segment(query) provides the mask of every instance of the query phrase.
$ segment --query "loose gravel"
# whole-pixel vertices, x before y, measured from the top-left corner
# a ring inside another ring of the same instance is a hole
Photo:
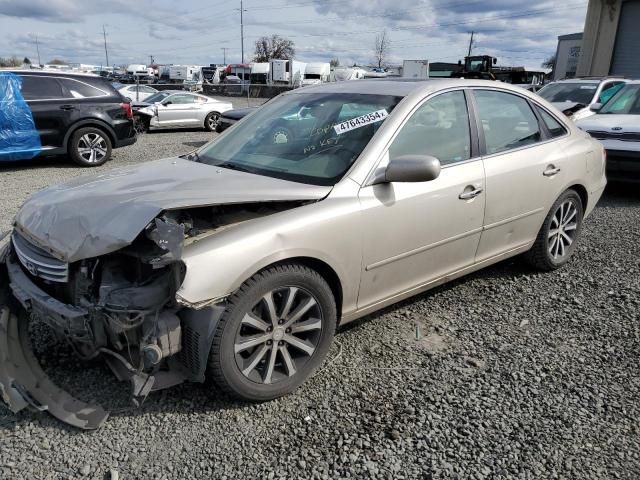
[[[575,258],[566,268],[548,275],[534,272],[510,260],[402,303],[342,329],[337,336],[329,359],[318,373],[292,396],[255,406],[232,401],[208,385],[188,385],[152,394],[139,410],[129,406],[127,385],[117,383],[102,362],[78,362],[66,346],[54,342],[45,331],[34,329],[39,356],[53,379],[85,400],[98,399],[114,413],[101,430],[89,433],[74,430],[46,415],[23,413],[15,415],[0,406],[0,478],[63,479],[302,478],[536,479],[547,478],[583,479],[640,478],[640,254],[640,194],[634,187],[609,189],[585,226]],[[61,158],[0,167],[0,229],[8,227],[20,204],[33,192],[49,184],[155,158],[184,153],[213,136],[203,132],[145,134],[135,146],[114,151],[114,159],[102,168],[89,171],[74,167]]]

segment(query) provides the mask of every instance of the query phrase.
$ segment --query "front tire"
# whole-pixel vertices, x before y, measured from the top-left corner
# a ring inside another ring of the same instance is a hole
[[[86,167],[96,167],[104,164],[110,159],[112,148],[110,137],[103,130],[93,127],[85,127],[77,130],[71,137],[68,148],[69,155],[76,164]]]
[[[556,200],[542,226],[531,250],[524,255],[524,260],[533,267],[542,271],[550,271],[560,268],[568,262],[574,253],[577,241],[582,228],[584,209],[581,198],[575,190],[569,189]]]
[[[335,331],[337,320],[335,300],[328,284],[317,272],[299,264],[285,264],[269,268],[253,276],[229,299],[227,308],[217,326],[209,360],[209,371],[217,385],[232,396],[249,401],[262,401],[271,400],[292,392],[307,379],[326,357]]]

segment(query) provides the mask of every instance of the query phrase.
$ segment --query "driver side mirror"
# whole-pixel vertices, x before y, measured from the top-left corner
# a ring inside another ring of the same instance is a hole
[[[598,112],[602,109],[603,105],[602,103],[595,103],[590,106],[590,110],[597,113]]]
[[[441,170],[441,163],[437,158],[427,155],[404,155],[390,160],[389,164],[379,172],[377,172],[372,183],[374,185],[378,184],[399,182],[406,183],[414,183],[432,181],[439,177]]]
[[[171,101],[166,101],[160,104],[166,106],[173,104],[172,103]]]

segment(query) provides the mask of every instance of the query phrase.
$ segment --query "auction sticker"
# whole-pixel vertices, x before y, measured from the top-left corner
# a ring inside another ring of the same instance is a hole
[[[366,114],[341,123],[334,126],[335,133],[339,135],[358,128],[382,121],[389,115],[385,108],[377,111]]]

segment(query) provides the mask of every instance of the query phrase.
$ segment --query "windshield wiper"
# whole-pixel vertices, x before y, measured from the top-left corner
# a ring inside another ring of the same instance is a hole
[[[178,157],[181,158],[196,162],[196,163],[200,163],[201,159],[197,151],[192,152]]]
[[[229,169],[247,173],[254,173],[256,172],[252,169],[233,163],[225,162],[217,164],[215,166]]]

